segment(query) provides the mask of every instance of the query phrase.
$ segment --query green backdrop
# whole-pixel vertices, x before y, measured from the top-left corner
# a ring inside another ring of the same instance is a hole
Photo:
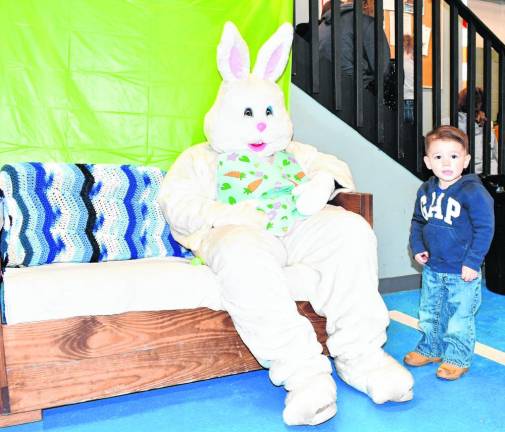
[[[228,20],[234,21],[250,47],[252,64],[261,45],[281,22],[292,21],[292,0],[0,0],[0,164],[19,161],[49,161],[150,164],[167,169],[179,153],[190,145],[204,141],[203,117],[213,102],[221,79],[216,67],[216,49],[224,22]],[[290,75],[287,70],[279,82],[287,94]]]

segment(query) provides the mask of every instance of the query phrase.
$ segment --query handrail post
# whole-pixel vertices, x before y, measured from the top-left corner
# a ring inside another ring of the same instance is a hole
[[[404,155],[403,138],[404,106],[403,94],[404,78],[403,32],[403,0],[395,0],[395,60],[396,82],[396,92],[397,108],[395,125],[396,137],[396,155],[398,159],[403,159]]]
[[[332,0],[331,7],[331,15],[332,19],[331,24],[331,33],[332,67],[334,108],[336,112],[342,110],[342,96],[341,63],[341,31],[340,0]]]
[[[451,2],[450,7],[450,124],[457,127],[458,126],[457,103],[459,88],[459,40],[458,11],[455,4]]]
[[[432,79],[433,83],[432,94],[432,104],[433,108],[432,113],[433,116],[432,121],[433,129],[441,125],[441,39],[440,35],[441,29],[440,4],[440,0],[432,0],[432,23],[433,27],[432,34]]]
[[[376,143],[380,148],[384,143],[384,80],[383,61],[384,45],[386,42],[384,39],[383,23],[384,19],[383,0],[376,0],[374,12],[375,18],[374,24],[375,58],[375,72],[374,76],[376,93],[375,97],[376,131]]]
[[[422,76],[422,64],[423,60],[422,51],[422,12],[423,2],[418,0],[419,1],[414,1],[414,63],[414,81],[415,85],[414,92],[415,108],[414,106],[415,129],[416,166],[418,172],[422,171],[424,141],[423,136],[423,99]]]
[[[475,172],[475,99],[476,77],[476,36],[475,27],[472,22],[467,22],[468,35],[467,33],[468,40],[467,49],[468,47],[467,70],[467,125],[466,129],[469,140],[469,151],[472,156],[470,162],[469,168],[470,172]]]
[[[505,174],[505,51],[501,51],[499,54],[499,123],[499,142],[498,147],[499,151],[498,158],[498,172],[501,174]]]
[[[363,125],[363,72],[362,68],[363,48],[363,37],[362,33],[363,25],[363,16],[362,3],[360,0],[356,0],[354,4],[353,25],[354,49],[354,60],[353,64],[354,86],[355,111],[354,115],[355,119],[355,124],[357,128],[361,128]]]
[[[492,60],[491,41],[485,38],[484,43],[484,109],[487,119],[484,125],[483,134],[483,161],[482,169],[484,174],[489,174],[491,167],[491,135],[493,132],[491,128],[491,115],[492,107],[491,109],[492,89]]]
[[[313,94],[318,94],[320,90],[319,57],[319,32],[318,25],[319,11],[318,0],[309,0],[310,45],[311,65],[311,90]]]

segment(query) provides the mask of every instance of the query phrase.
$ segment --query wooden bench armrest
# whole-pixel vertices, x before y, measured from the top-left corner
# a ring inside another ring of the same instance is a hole
[[[373,227],[373,195],[370,193],[348,192],[341,192],[336,195],[329,203],[336,206],[341,206],[347,210],[359,214],[366,219],[369,224]]]

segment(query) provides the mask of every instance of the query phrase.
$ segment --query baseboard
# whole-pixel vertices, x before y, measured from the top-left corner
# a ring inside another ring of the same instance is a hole
[[[384,293],[389,293],[393,292],[409,290],[420,289],[421,285],[421,274],[412,274],[414,275],[409,275],[397,277],[379,279],[379,292]]]

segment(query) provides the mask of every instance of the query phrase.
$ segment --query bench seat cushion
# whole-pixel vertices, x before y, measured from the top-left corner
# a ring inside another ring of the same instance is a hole
[[[23,268],[8,268],[4,275],[5,323],[10,324],[68,318],[78,316],[107,315],[135,311],[173,310],[206,307],[216,310],[221,310],[220,290],[217,278],[208,266],[190,264],[189,260],[171,257],[141,259],[130,261],[116,261],[80,264],[70,263],[61,263]]]

